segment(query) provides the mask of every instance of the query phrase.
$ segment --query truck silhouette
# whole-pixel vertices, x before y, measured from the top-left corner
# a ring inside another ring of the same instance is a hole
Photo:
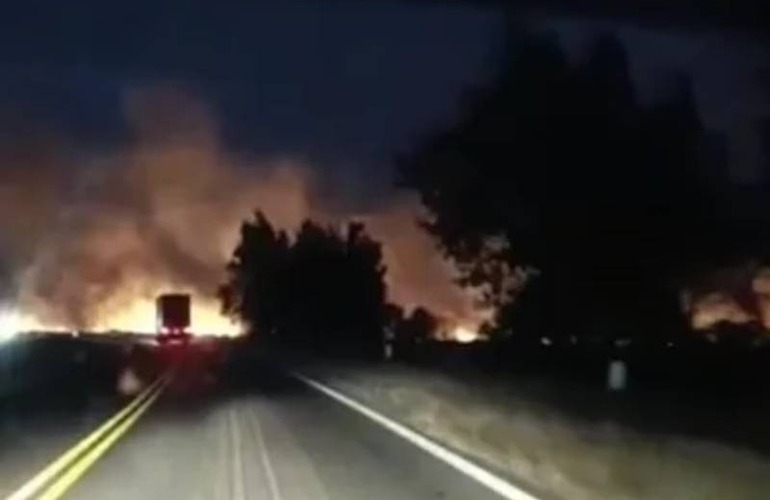
[[[157,337],[160,342],[177,341],[187,341],[189,338],[188,328],[190,327],[191,307],[191,297],[187,294],[163,294],[158,297],[156,301],[156,315]]]

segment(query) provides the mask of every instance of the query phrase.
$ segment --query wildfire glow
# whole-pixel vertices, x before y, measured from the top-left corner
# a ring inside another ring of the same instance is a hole
[[[441,331],[443,339],[452,340],[452,331],[457,324],[467,325],[455,338],[472,340],[474,327],[488,318],[474,307],[478,298],[455,285],[456,268],[435,249],[435,243],[416,223],[423,212],[417,195],[398,195],[360,206],[346,198],[352,184],[343,183],[339,192],[327,190],[338,180],[303,160],[290,156],[263,156],[247,150],[234,150],[222,142],[216,118],[198,98],[171,84],[127,89],[123,106],[125,122],[131,140],[107,150],[74,155],[56,133],[17,139],[0,137],[0,187],[0,230],[5,268],[14,270],[14,314],[0,319],[8,331],[95,331],[156,332],[155,298],[166,291],[192,294],[192,332],[204,334],[237,335],[242,329],[221,316],[214,290],[224,277],[225,266],[238,240],[240,223],[258,208],[280,229],[294,230],[307,218],[329,224],[353,219],[365,222],[373,237],[382,243],[389,301],[410,308],[420,305],[453,322]],[[6,130],[25,130],[30,127],[4,123]],[[328,203],[338,198],[346,203]]]
[[[22,321],[19,315],[12,311],[2,311],[0,314],[0,342],[7,341],[15,337],[20,330],[20,328]]]
[[[470,343],[475,341],[479,339],[479,335],[478,332],[462,326],[457,326],[451,333],[452,340],[462,343]]]
[[[156,334],[156,306],[154,300],[147,298],[136,298],[130,301],[129,305],[100,315],[99,321],[88,330],[95,332],[107,332],[114,331],[139,334]],[[192,300],[191,323],[190,333],[194,335],[211,335],[223,337],[234,337],[243,334],[242,326],[233,322],[219,313],[219,304],[214,300],[201,300]],[[9,339],[21,332],[41,331],[52,332],[68,332],[77,329],[71,325],[53,325],[40,322],[32,316],[15,311],[0,311],[0,341]]]
[[[156,305],[153,299],[138,298],[130,302],[129,306],[102,316],[93,330],[98,331],[107,331],[112,330],[136,333],[156,334]],[[242,335],[242,327],[220,314],[218,302],[198,300],[194,298],[191,305],[191,324],[190,333],[201,335],[211,335],[227,337]]]

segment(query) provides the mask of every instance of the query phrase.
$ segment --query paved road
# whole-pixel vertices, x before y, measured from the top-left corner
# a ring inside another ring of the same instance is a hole
[[[80,437],[88,433],[121,407],[126,401],[115,393],[113,376],[119,365],[116,361],[119,357],[118,349],[105,349],[100,346],[57,338],[53,339],[21,341],[0,345],[0,498],[4,498],[48,463],[69,448]]]
[[[221,381],[216,389],[204,391],[188,390],[174,383],[127,435],[121,440],[66,494],[65,498],[103,500],[151,499],[314,500],[474,499],[485,500],[499,497],[413,445],[327,397],[276,371],[265,367],[238,373]]]
[[[53,460],[72,446],[78,439],[98,426],[119,408],[120,403],[118,399],[106,394],[88,394],[88,398],[81,398],[82,392],[69,391],[62,396],[74,398],[70,401],[59,400],[50,402],[44,401],[44,396],[34,397],[34,406],[27,401],[0,404],[0,486],[0,498],[4,498]]]

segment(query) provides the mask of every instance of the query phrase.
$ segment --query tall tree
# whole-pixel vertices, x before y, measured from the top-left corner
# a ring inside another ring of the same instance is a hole
[[[383,327],[386,317],[384,272],[380,244],[368,236],[363,225],[351,222],[341,231],[308,220],[303,223],[291,242],[284,232],[275,230],[260,212],[253,221],[244,223],[241,230],[241,239],[228,266],[228,282],[220,289],[225,312],[245,321],[255,333],[270,332],[279,340],[318,350],[371,354],[379,353],[382,348]]]
[[[243,223],[240,230],[240,240],[227,267],[228,282],[220,287],[220,296],[225,314],[236,317],[245,323],[252,332],[271,335],[281,326],[286,307],[287,290],[285,279],[288,262],[289,243],[286,233],[275,229],[262,212],[257,211],[252,220]]]
[[[399,325],[396,331],[396,339],[399,343],[410,346],[424,342],[435,337],[439,326],[439,320],[429,311],[422,307],[417,307],[407,316],[403,320]]]
[[[477,90],[455,125],[431,135],[398,161],[403,184],[417,190],[430,213],[425,228],[438,239],[445,253],[459,264],[466,284],[485,287],[489,301],[499,307],[501,328],[522,322],[530,328],[558,333],[627,334],[671,331],[680,327],[675,279],[691,248],[708,248],[710,232],[703,230],[715,221],[709,207],[710,196],[698,180],[697,161],[701,129],[688,85],[682,85],[652,109],[641,106],[635,98],[623,47],[614,37],[600,37],[580,64],[571,64],[556,43],[546,38],[514,38],[493,84]],[[514,269],[536,269],[526,280],[512,279]],[[522,295],[511,291],[526,282]]]

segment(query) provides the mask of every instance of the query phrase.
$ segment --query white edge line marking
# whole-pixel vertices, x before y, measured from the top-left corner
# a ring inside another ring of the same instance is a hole
[[[258,441],[258,445],[260,449],[262,462],[266,473],[271,494],[273,500],[282,500],[282,496],[279,489],[277,479],[269,457],[266,442],[264,438],[259,420],[255,411],[252,420],[254,430]]]
[[[233,500],[245,500],[244,470],[241,449],[241,439],[239,425],[236,415],[235,409],[231,408],[229,414],[230,440],[232,447],[232,474]]]
[[[218,453],[216,457],[220,458],[214,462],[218,465],[218,478],[213,487],[214,498],[219,499],[229,498],[230,489],[232,452],[231,447],[231,433],[229,421],[230,417],[229,411],[224,411],[215,415],[215,418],[218,423],[218,427],[215,435]]]
[[[540,500],[540,499],[475,464],[446,448],[401,424],[371,409],[335,390],[300,373],[292,372],[294,377],[382,426],[420,448],[508,500]]]

